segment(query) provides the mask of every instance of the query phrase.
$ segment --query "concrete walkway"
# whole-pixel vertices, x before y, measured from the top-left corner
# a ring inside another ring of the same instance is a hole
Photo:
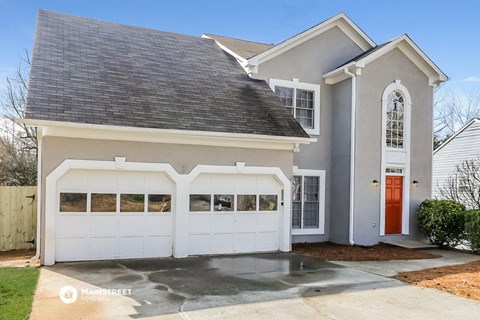
[[[432,259],[410,260],[373,261],[335,261],[334,263],[344,266],[353,268],[374,274],[388,277],[392,277],[402,272],[407,272],[453,265],[463,264],[473,261],[480,261],[480,255],[470,254],[452,250],[433,249],[423,250],[422,251],[442,256],[441,257]]]
[[[334,263],[322,262],[294,254],[261,254],[254,255],[138,260],[106,261],[82,263],[64,263],[42,268],[39,282],[34,300],[31,319],[245,319],[386,319],[477,319],[480,312],[480,303],[435,290],[406,285],[398,281],[362,270],[358,267],[347,267]],[[72,286],[78,294],[76,301],[70,304],[63,303],[58,296],[63,286]],[[112,290],[129,290],[128,294],[110,294]],[[109,289],[108,293],[95,289]]]

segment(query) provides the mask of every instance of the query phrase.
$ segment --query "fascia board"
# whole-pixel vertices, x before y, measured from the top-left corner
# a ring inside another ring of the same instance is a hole
[[[306,30],[257,55],[248,59],[248,64],[256,66],[273,58],[292,48],[297,46],[336,26],[338,27],[348,36],[361,48],[365,51],[375,46],[375,42],[371,39],[356,25],[343,13],[341,13],[323,22],[316,26]],[[355,31],[350,33],[349,29]]]
[[[247,134],[181,130],[126,127],[54,121],[48,120],[24,119],[18,119],[18,121],[27,125],[39,127],[43,127],[43,132],[44,136],[59,136],[75,138],[104,139],[102,140],[120,140],[145,142],[192,144],[196,145],[249,147],[263,149],[276,149],[289,150],[293,149],[300,144],[309,144],[318,140],[315,138],[289,137]]]
[[[352,62],[344,66],[342,66],[323,75],[323,77],[327,83],[332,84],[336,83],[334,77],[338,76],[345,68],[349,68],[354,65],[358,67],[364,67],[371,62],[386,54],[395,48],[399,48],[419,69],[429,77],[431,85],[440,82],[448,81],[448,78],[433,62],[406,34],[393,39],[393,40],[387,45],[375,52],[357,61]]]

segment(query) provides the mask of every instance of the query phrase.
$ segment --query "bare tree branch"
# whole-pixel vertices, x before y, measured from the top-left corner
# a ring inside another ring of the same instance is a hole
[[[16,71],[12,76],[8,76],[1,84],[0,91],[0,184],[15,185],[36,185],[36,172],[37,150],[38,145],[36,137],[36,129],[21,123],[16,123],[17,119],[24,118],[25,114],[26,101],[28,90],[28,80],[31,61],[27,51],[26,50],[25,55]]]
[[[439,188],[440,198],[454,200],[463,204],[470,209],[480,209],[480,157],[473,160],[467,160],[458,165],[455,172],[450,176],[447,179],[443,185]]]
[[[451,91],[436,90],[435,94],[434,111],[435,109],[434,124],[434,133],[441,139],[448,135],[452,135],[460,128],[472,119],[476,117],[480,117],[480,87],[465,94]]]

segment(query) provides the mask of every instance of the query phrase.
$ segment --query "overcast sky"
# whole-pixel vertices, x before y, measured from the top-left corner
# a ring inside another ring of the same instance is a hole
[[[384,42],[406,32],[451,79],[447,87],[467,91],[480,86],[480,65],[478,61],[480,50],[480,0],[425,0],[377,1],[369,0],[265,1],[257,0],[227,1],[185,1],[181,0],[167,1],[145,1],[99,0],[93,1],[63,0],[42,1],[24,0],[0,0],[0,80],[15,70],[25,49],[31,52],[33,41],[37,10],[41,8],[71,14],[144,27],[199,36],[203,33],[212,33],[255,41],[271,43],[277,43],[318,23],[340,12],[344,12],[378,44]]]

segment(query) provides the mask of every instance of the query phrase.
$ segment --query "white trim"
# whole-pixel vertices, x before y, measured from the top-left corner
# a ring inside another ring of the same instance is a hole
[[[396,48],[400,49],[419,69],[429,77],[429,85],[432,86],[449,80],[448,76],[440,70],[430,58],[405,34],[393,39],[386,45],[374,52],[360,59],[326,73],[323,76],[327,84],[334,84],[347,78],[342,76],[344,67],[351,68],[353,65],[357,68],[364,68],[369,63],[386,54]]]
[[[411,117],[412,101],[408,89],[402,85],[400,80],[396,80],[385,88],[382,97],[381,109],[382,115],[382,126],[381,155],[382,159],[381,164],[381,175],[380,218],[380,236],[385,236],[385,204],[386,199],[385,190],[386,176],[403,176],[403,192],[402,215],[402,234],[409,235],[410,205],[410,146],[411,124]],[[404,149],[394,149],[386,147],[386,111],[388,100],[388,95],[395,90],[400,91],[404,98],[404,113],[405,117],[404,122]],[[392,162],[387,162],[387,156],[394,153],[405,154],[404,161],[394,163]],[[386,174],[386,168],[391,166],[404,168],[403,174]]]
[[[46,120],[24,119],[17,121],[32,126],[43,127],[43,136],[51,136],[106,140],[129,141],[182,144],[214,146],[248,148],[282,150],[294,150],[297,144],[308,144],[312,142],[316,142],[317,138],[290,137],[250,134],[215,132],[161,129],[143,128],[103,125],[65,122]]]
[[[39,259],[41,254],[41,248],[43,239],[42,238],[41,229],[42,215],[41,217],[42,207],[42,198],[43,200],[42,193],[42,154],[43,136],[43,132],[42,128],[37,128],[37,188],[37,217],[36,224],[37,228],[36,233],[36,253],[33,259]]]
[[[438,147],[433,151],[433,155],[435,154],[452,140],[458,135],[470,126],[471,124],[476,123],[480,123],[480,119],[478,118],[473,118],[466,124],[457,131],[448,139],[444,142]]]
[[[258,71],[257,66],[309,40],[334,27],[338,27],[364,51],[376,46],[375,42],[365,33],[349,18],[343,13],[339,13],[333,17],[288,39],[273,47],[255,56],[248,59],[248,65],[253,67],[250,69],[254,72]]]
[[[200,37],[213,40],[221,49],[231,55],[235,58],[236,58],[238,62],[247,73],[249,73],[249,69],[247,67],[248,63],[247,59],[246,59],[242,57],[219,42],[215,39],[212,38],[205,34],[204,34]]]
[[[319,177],[319,228],[310,228],[292,229],[292,235],[323,235],[325,232],[325,207],[326,175],[326,171],[324,170],[298,169],[298,167],[294,165],[293,170],[293,176],[302,176],[302,181],[305,176]],[[291,227],[292,222],[290,219],[289,224]],[[302,185],[302,194],[304,189]],[[302,214],[303,212],[303,204],[302,206]],[[303,218],[301,222],[303,226]]]
[[[268,83],[273,92],[275,92],[275,86],[278,86],[292,88],[294,89],[293,103],[294,113],[295,118],[296,106],[296,89],[314,91],[314,110],[313,128],[302,128],[310,135],[320,135],[320,121],[321,117],[320,112],[320,85],[302,82],[295,78],[291,80],[285,80],[269,78]]]
[[[250,167],[240,162],[233,166],[198,165],[188,174],[178,174],[170,164],[160,163],[125,162],[123,157],[116,157],[116,161],[78,160],[66,159],[46,177],[45,216],[45,229],[44,233],[45,249],[43,258],[45,266],[55,264],[55,246],[56,240],[55,229],[57,181],[69,171],[73,169],[96,170],[119,170],[149,172],[163,172],[176,184],[175,199],[175,211],[173,223],[173,256],[179,258],[188,256],[188,220],[189,188],[192,181],[201,173],[259,174],[266,175],[273,175],[283,187],[284,199],[283,211],[281,215],[281,225],[279,233],[279,250],[287,252],[291,250],[291,183],[279,167]],[[118,168],[121,163],[121,169]]]

